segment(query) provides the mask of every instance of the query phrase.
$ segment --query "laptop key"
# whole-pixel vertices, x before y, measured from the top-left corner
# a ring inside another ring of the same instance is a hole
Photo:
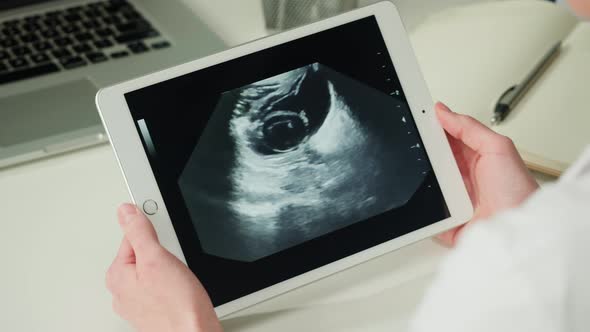
[[[29,68],[21,70],[2,73],[0,73],[0,84],[4,84],[35,77],[52,73],[59,71],[59,68],[53,63],[43,65]]]
[[[26,55],[32,53],[31,49],[25,46],[18,46],[11,49],[14,56],[21,57]]]
[[[99,49],[103,48],[107,48],[110,47],[114,45],[110,40],[106,39],[104,39],[100,40],[94,41],[94,46]]]
[[[107,13],[115,13],[120,11],[124,8],[132,8],[128,3],[121,1],[122,2],[116,1],[110,1],[104,8]]]
[[[18,27],[6,26],[0,31],[5,35],[10,36],[19,34],[20,33],[20,29],[16,28]]]
[[[85,43],[81,43],[83,44],[78,44],[73,46],[72,49],[77,53],[86,53],[92,51],[92,47],[89,45]]]
[[[50,29],[42,30],[40,34],[44,37],[47,38],[53,38],[59,36],[59,35],[58,31],[52,28],[48,28]]]
[[[4,25],[9,26],[15,26],[19,24],[20,22],[21,21],[17,19],[14,19],[10,20],[3,22]]]
[[[46,41],[43,41],[33,44],[33,48],[38,51],[45,51],[53,47],[52,46],[49,42]]]
[[[16,46],[19,44],[17,40],[13,38],[7,38],[3,39],[0,39],[0,47],[7,48]]]
[[[59,58],[67,57],[71,55],[71,52],[67,49],[59,49],[57,50],[53,50],[55,51],[51,52],[54,57]]]
[[[25,59],[27,58],[16,58],[8,61],[9,65],[16,69],[24,67],[25,67],[30,63]]]
[[[148,30],[146,31],[133,32],[129,33],[120,35],[115,37],[115,40],[119,43],[127,43],[131,42],[148,38],[160,36],[158,32],[154,30]]]
[[[61,20],[58,19],[57,16],[55,17],[51,17],[44,20],[43,21],[44,25],[48,27],[53,27],[57,26],[61,24]]]
[[[128,48],[135,54],[142,53],[149,51],[149,48],[142,42],[136,42],[128,44]]]
[[[128,20],[133,20],[142,19],[141,14],[134,10],[128,10],[123,13],[123,16]]]
[[[154,49],[160,49],[167,48],[171,46],[170,42],[166,41],[161,41],[159,42],[154,43],[150,46]]]
[[[151,25],[145,21],[140,20],[140,21],[129,22],[127,23],[122,24],[118,24],[115,26],[118,31],[122,33],[140,31],[147,31],[151,29]]]
[[[35,53],[37,54],[30,55],[30,59],[34,62],[37,63],[41,63],[50,61],[50,59],[48,55],[44,53]]]
[[[71,38],[67,37],[61,37],[63,38],[58,38],[54,40],[54,44],[58,47],[65,47],[70,45],[74,42],[73,41]]]
[[[85,32],[81,33],[79,33],[74,36],[77,41],[80,42],[85,42],[93,39],[93,38],[92,34]]]
[[[70,23],[77,22],[82,20],[82,18],[79,14],[75,13],[71,13],[69,14],[63,16],[65,17],[63,17],[65,21]]]
[[[82,27],[83,25],[86,29],[95,30],[93,29],[98,29],[103,26],[102,25],[102,24],[96,20],[92,19],[85,21],[82,22]]]
[[[102,22],[107,25],[111,25],[115,24],[115,19],[114,21],[113,17],[105,16],[103,17],[102,18]]]
[[[30,43],[35,42],[39,40],[39,38],[36,34],[32,33],[30,33],[25,35],[24,35],[20,37],[21,41],[25,43]]]
[[[118,51],[120,52],[115,52],[111,54],[111,57],[115,59],[120,58],[121,58],[125,57],[129,55],[129,52],[125,51]]]
[[[101,16],[102,16],[102,14],[100,10],[94,9],[90,8],[92,9],[88,9],[83,12],[86,17],[97,18]]]
[[[69,24],[61,26],[61,31],[66,34],[71,34],[80,31],[80,27],[75,23],[69,23]]]
[[[126,23],[126,20],[118,15],[112,15],[111,17],[112,21],[112,24],[116,26],[116,25],[120,25]]]
[[[95,63],[103,62],[108,60],[108,58],[104,53],[100,52],[90,52],[92,53],[87,53],[86,56],[88,58],[90,62]]]
[[[37,23],[31,22],[33,23],[26,23],[21,26],[22,28],[23,29],[28,32],[33,32],[39,30],[41,27],[41,25]]]
[[[109,28],[102,28],[104,29],[99,29],[95,31],[96,35],[97,35],[100,37],[107,37],[112,36],[115,34],[113,30]]]
[[[75,57],[71,57],[60,59],[60,64],[66,69],[72,69],[77,68],[83,66],[85,66],[87,63],[82,57],[78,56],[73,56]]]

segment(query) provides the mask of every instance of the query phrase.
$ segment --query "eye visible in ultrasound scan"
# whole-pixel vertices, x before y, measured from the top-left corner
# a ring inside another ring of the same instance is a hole
[[[314,63],[222,94],[219,103],[179,179],[179,184],[204,251],[209,254],[239,261],[253,261],[404,205],[421,185],[430,168],[414,128],[407,121],[411,115],[405,103],[318,63]]]

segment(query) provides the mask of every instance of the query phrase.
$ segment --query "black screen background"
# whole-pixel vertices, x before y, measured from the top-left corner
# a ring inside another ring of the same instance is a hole
[[[422,186],[405,206],[352,225],[251,263],[247,263],[224,259],[204,253],[177,184],[178,179],[222,93],[242,86],[316,62],[320,63],[388,94],[399,89],[400,94],[397,98],[406,100],[375,18],[367,18],[214,66],[126,94],[126,98],[134,120],[146,119],[157,155],[147,155],[189,266],[198,277],[208,292],[215,306],[223,304],[408,233],[449,217],[447,208],[434,173],[430,172]]]

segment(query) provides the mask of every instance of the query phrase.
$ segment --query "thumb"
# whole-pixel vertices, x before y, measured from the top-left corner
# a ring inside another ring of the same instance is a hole
[[[476,152],[481,152],[489,142],[494,140],[498,135],[493,131],[472,117],[452,112],[447,106],[442,103],[438,102],[435,107],[439,121],[446,132],[452,137],[460,141]]]
[[[139,259],[149,251],[159,248],[160,246],[155,230],[151,222],[147,218],[135,205],[129,204],[122,204],[118,210],[119,223],[137,258]]]

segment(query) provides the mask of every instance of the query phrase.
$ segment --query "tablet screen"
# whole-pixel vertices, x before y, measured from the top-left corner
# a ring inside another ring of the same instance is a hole
[[[449,217],[447,206],[423,145],[376,19],[369,17],[128,93],[126,99],[189,266],[201,280],[216,306],[223,304],[408,233]]]

